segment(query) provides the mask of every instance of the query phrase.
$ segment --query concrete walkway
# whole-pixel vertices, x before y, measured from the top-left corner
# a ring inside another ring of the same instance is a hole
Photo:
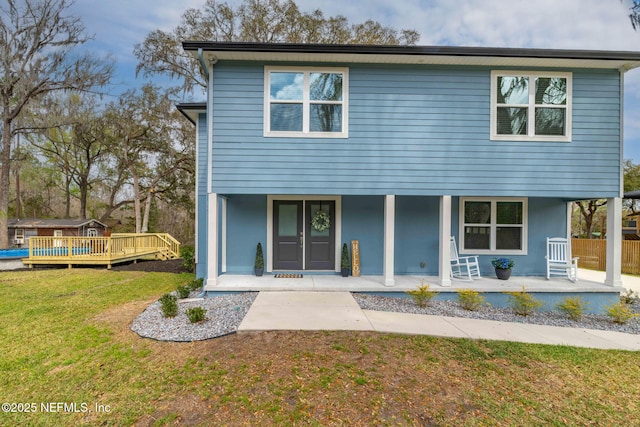
[[[410,334],[420,334],[444,337],[499,340],[542,344],[563,345],[604,349],[614,349],[640,351],[640,335],[594,330],[473,319],[362,310],[349,292],[337,292],[272,291],[259,293],[252,306],[240,325],[238,332],[277,330],[338,330],[371,331]]]

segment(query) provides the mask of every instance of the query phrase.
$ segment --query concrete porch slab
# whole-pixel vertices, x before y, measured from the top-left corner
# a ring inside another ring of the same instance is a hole
[[[423,284],[430,285],[432,290],[440,292],[455,292],[460,289],[472,289],[482,292],[496,292],[519,291],[524,286],[528,292],[623,292],[624,288],[614,288],[604,284],[604,273],[579,270],[579,280],[575,283],[563,278],[553,278],[547,281],[545,277],[513,276],[508,280],[500,280],[494,277],[484,277],[480,279],[471,281],[453,280],[451,286],[445,287],[440,285],[439,278],[434,276],[395,276],[395,286],[385,286],[383,276],[342,277],[337,274],[306,274],[301,278],[276,278],[270,274],[259,277],[251,275],[238,275],[224,274],[218,277],[216,285],[212,286],[208,285],[204,290],[215,292],[266,291],[359,292],[403,292],[416,289]],[[628,283],[640,290],[640,279],[630,276],[623,276],[623,283],[626,287]]]

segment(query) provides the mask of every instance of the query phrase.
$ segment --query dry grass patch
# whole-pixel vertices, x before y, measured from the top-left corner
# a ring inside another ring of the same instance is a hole
[[[640,425],[640,391],[636,385],[640,376],[637,353],[524,344],[356,332],[269,332],[231,335],[212,340],[190,343],[166,343],[141,338],[129,329],[130,322],[156,298],[191,280],[193,276],[164,273],[59,270],[47,272],[0,273],[0,288],[5,296],[0,302],[0,324],[8,326],[0,338],[0,388],[4,401],[27,402],[87,402],[92,409],[96,403],[110,406],[112,412],[62,413],[4,413],[2,425],[132,425],[149,426],[172,425],[342,425],[359,426],[382,425],[496,426],[529,425]]]

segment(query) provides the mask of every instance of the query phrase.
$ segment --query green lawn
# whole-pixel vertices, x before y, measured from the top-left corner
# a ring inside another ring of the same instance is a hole
[[[190,282],[193,275],[77,269],[16,272],[0,272],[0,349],[0,402],[14,404],[0,414],[0,425],[364,425],[518,426],[523,425],[640,425],[640,354],[564,347],[355,332],[274,332],[234,335],[198,343],[165,343],[141,338],[129,330],[130,321],[152,301],[181,284]]]

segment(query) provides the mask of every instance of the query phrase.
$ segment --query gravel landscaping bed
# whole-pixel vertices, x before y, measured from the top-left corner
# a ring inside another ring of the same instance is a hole
[[[640,318],[636,317],[625,324],[614,323],[609,316],[604,315],[586,314],[578,321],[572,321],[565,314],[558,311],[539,311],[527,316],[516,315],[511,308],[498,308],[486,306],[477,311],[471,311],[461,308],[457,301],[432,301],[426,308],[420,308],[409,298],[398,298],[359,294],[352,294],[362,309],[370,310],[459,317],[510,322],[526,323],[555,326],[615,331],[634,334],[640,334]],[[640,304],[637,300],[631,306],[636,313],[640,313]]]
[[[178,315],[173,318],[165,318],[162,313],[159,301],[154,302],[132,322],[131,329],[143,337],[164,341],[173,341],[186,342],[210,339],[236,332],[239,326],[252,304],[257,294],[256,292],[243,293],[204,298],[191,298],[184,300],[178,300]],[[205,321],[197,323],[191,323],[185,314],[186,310],[194,307],[201,307],[206,310]]]
[[[131,329],[143,337],[164,341],[186,342],[210,339],[237,332],[239,326],[257,296],[257,291],[204,298],[192,298],[198,294],[194,292],[189,299],[179,300],[179,312],[175,318],[164,318],[158,300],[152,304],[132,322]],[[486,306],[477,311],[470,311],[462,309],[457,301],[433,301],[425,308],[418,307],[411,298],[398,298],[352,293],[353,297],[362,309],[369,310],[469,318],[509,322],[527,323],[545,325],[614,331],[635,334],[640,334],[640,317],[631,320],[626,324],[618,324],[613,322],[610,317],[603,315],[585,314],[580,321],[572,321],[565,314],[558,311],[539,311],[527,316],[516,315],[511,308],[498,308]],[[206,310],[206,318],[203,322],[191,323],[185,314],[187,309],[200,306]],[[631,307],[640,315],[640,302],[636,301]]]

